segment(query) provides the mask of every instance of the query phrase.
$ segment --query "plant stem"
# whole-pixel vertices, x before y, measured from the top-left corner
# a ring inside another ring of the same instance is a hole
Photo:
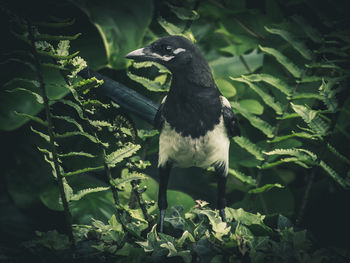
[[[63,177],[61,173],[58,159],[57,150],[55,144],[55,137],[53,129],[53,125],[51,115],[49,101],[46,91],[46,88],[41,71],[41,66],[39,56],[35,48],[35,43],[33,29],[29,20],[28,25],[29,36],[31,44],[31,51],[34,58],[34,64],[36,71],[41,90],[44,103],[44,107],[46,118],[48,124],[47,128],[50,141],[50,145],[52,154],[52,159],[54,163],[54,167],[57,178],[58,185],[63,207],[64,212],[67,231],[68,236],[71,242],[71,246],[74,248],[75,244],[72,227],[72,218],[65,192],[64,187],[63,181]]]
[[[193,22],[193,20],[188,20],[183,30],[183,33],[187,31],[191,26]],[[200,3],[200,0],[196,0],[192,9],[192,10],[197,11]]]

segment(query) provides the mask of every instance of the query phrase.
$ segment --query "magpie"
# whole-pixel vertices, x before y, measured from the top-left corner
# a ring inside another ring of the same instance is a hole
[[[160,131],[159,142],[159,157],[158,161],[159,179],[158,205],[160,212],[160,232],[163,232],[165,212],[168,206],[166,193],[171,167],[198,167],[203,168],[214,167],[218,182],[217,205],[222,221],[226,221],[225,214],[226,201],[225,195],[229,158],[229,152],[230,138],[238,134],[237,126],[234,114],[228,101],[220,92],[214,81],[210,68],[205,58],[197,47],[189,40],[181,36],[167,36],[159,39],[147,46],[128,53],[125,57],[137,61],[152,61],[163,65],[168,68],[172,75],[172,80],[169,92],[159,107],[154,120],[155,127]]]

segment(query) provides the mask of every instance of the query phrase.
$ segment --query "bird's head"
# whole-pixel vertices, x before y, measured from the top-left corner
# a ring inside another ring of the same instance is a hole
[[[195,46],[191,42],[191,41],[181,36],[170,36],[168,37],[164,37],[157,40],[148,46],[138,49],[127,54],[126,58],[141,62],[144,61],[153,61],[162,64],[170,70],[175,70],[180,68],[191,62],[193,55],[195,51]]]

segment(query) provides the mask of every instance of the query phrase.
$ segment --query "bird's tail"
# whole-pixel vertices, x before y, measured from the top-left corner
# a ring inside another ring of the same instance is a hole
[[[98,73],[87,68],[79,72],[80,76],[85,79],[95,77],[100,80],[102,79],[104,81],[103,85],[98,88],[99,93],[112,99],[116,103],[129,112],[134,114],[153,125],[154,125],[154,119],[156,115],[159,105],[156,103],[124,85]]]

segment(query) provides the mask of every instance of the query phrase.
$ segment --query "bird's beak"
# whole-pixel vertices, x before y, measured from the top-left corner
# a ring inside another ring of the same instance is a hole
[[[124,57],[128,59],[133,59],[138,60],[143,58],[148,55],[146,55],[147,48],[141,48],[136,50],[135,50],[129,53]]]

